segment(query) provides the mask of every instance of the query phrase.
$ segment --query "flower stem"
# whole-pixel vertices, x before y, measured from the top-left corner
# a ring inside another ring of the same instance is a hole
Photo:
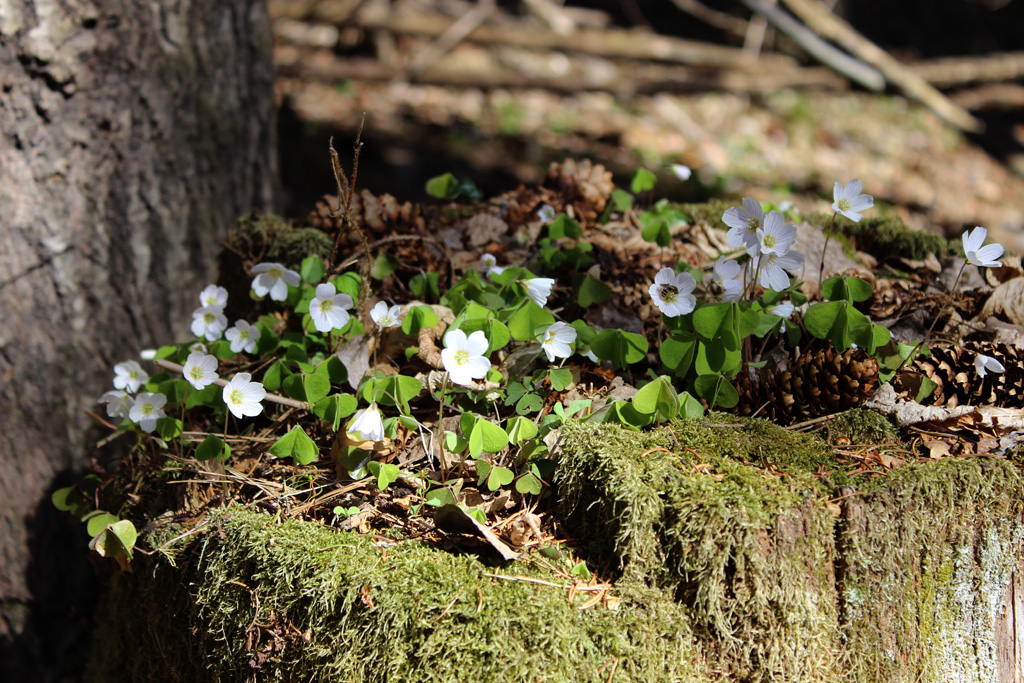
[[[443,427],[443,414],[448,377],[447,373],[445,373],[439,393],[439,410],[437,424],[438,461],[442,476],[443,481],[447,481],[448,475],[446,461],[444,454]]]
[[[822,255],[819,270],[819,289],[820,289],[823,277],[824,264],[827,252],[827,248],[830,240],[833,225],[837,214],[834,212],[828,227],[825,232],[826,236],[825,243],[822,251]]]
[[[901,363],[895,371],[897,373],[915,356],[919,348],[926,343],[934,329],[938,321],[942,316],[948,305],[952,303],[952,297],[956,290],[967,264],[966,260],[960,269],[948,296],[949,300],[938,313],[934,318],[928,330],[920,342],[917,343],[905,359]]]

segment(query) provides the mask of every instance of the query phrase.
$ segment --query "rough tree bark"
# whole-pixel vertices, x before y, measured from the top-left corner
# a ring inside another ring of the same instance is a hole
[[[83,555],[83,540],[50,523],[48,493],[83,468],[90,419],[86,413],[110,381],[112,365],[183,332],[200,287],[211,279],[217,244],[237,216],[254,208],[273,208],[276,176],[270,23],[263,0],[196,2],[189,0],[0,0],[0,425],[0,679],[6,667],[21,667],[22,675],[59,658],[57,636],[38,632],[47,625],[38,613],[77,583],[68,568],[69,558]]]

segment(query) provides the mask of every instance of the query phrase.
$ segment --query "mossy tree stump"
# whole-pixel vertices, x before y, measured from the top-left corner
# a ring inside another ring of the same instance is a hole
[[[824,442],[759,421],[716,415],[706,421],[678,421],[645,434],[613,426],[569,422],[562,431],[558,483],[563,521],[593,569],[615,580],[619,604],[582,607],[588,597],[571,598],[561,578],[524,562],[492,567],[471,556],[456,556],[409,541],[384,549],[367,537],[235,508],[214,514],[205,532],[171,546],[176,567],[165,558],[137,562],[135,573],[119,576],[108,599],[93,662],[93,680],[535,681],[1015,681],[1024,672],[1017,615],[1022,613],[1020,561],[1024,537],[1019,468],[1011,461],[988,458],[954,459],[903,467],[873,478],[846,479]],[[158,546],[170,537],[150,538]]]

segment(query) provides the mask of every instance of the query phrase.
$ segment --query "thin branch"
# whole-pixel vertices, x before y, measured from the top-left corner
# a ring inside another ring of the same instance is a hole
[[[862,62],[849,56],[826,42],[787,13],[763,0],[742,0],[747,7],[765,17],[768,22],[784,33],[816,59],[831,68],[872,91],[882,91],[885,86],[885,79],[882,73]]]
[[[865,38],[847,23],[836,16],[819,2],[811,0],[784,0],[787,6],[818,34],[841,45],[862,60],[880,70],[888,80],[897,86],[906,94],[927,106],[946,122],[964,131],[982,132],[984,124],[956,105],[912,70],[899,62],[883,50]],[[743,0],[748,3],[760,0]]]

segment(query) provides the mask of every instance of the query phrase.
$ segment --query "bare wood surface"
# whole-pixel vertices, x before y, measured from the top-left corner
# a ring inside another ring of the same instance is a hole
[[[477,62],[471,71],[456,64],[440,60],[416,78],[417,83],[461,87],[504,88],[539,88],[558,92],[603,91],[624,95],[660,92],[689,92],[705,90],[725,90],[735,92],[768,92],[782,88],[814,87],[839,91],[847,87],[847,81],[826,68],[790,69],[766,72],[760,75],[744,71],[651,64],[610,65],[607,69],[590,71],[580,70],[565,76],[548,76],[516,72],[485,61]],[[342,59],[329,52],[305,50],[288,46],[277,50],[275,57],[279,74],[306,80],[335,83],[345,80],[386,82],[401,78],[404,72],[399,66],[388,65],[372,59]]]
[[[820,38],[778,7],[763,0],[743,0],[743,4],[766,18],[768,22],[787,35],[817,60],[870,90],[881,91],[885,86],[885,77],[877,70],[837,49]]]
[[[481,25],[467,35],[466,40],[477,43],[579,52],[608,57],[620,57],[763,71],[770,68],[794,68],[795,60],[779,55],[763,55],[756,58],[740,49],[665,36],[641,30],[581,28],[568,37],[534,24],[517,21],[497,26]],[[385,30],[397,33],[437,38],[447,32],[455,21],[441,14],[421,12],[389,12],[374,7],[355,13],[351,19],[352,24],[368,29]],[[331,13],[321,14],[321,4],[311,7],[309,19],[327,22],[333,21]]]
[[[865,38],[848,24],[836,16],[817,0],[784,0],[786,5],[803,21],[820,35],[839,44],[864,61],[880,70],[886,78],[909,96],[925,104],[944,120],[963,131],[980,132],[984,127],[982,122],[954,104],[939,91],[883,50]]]

